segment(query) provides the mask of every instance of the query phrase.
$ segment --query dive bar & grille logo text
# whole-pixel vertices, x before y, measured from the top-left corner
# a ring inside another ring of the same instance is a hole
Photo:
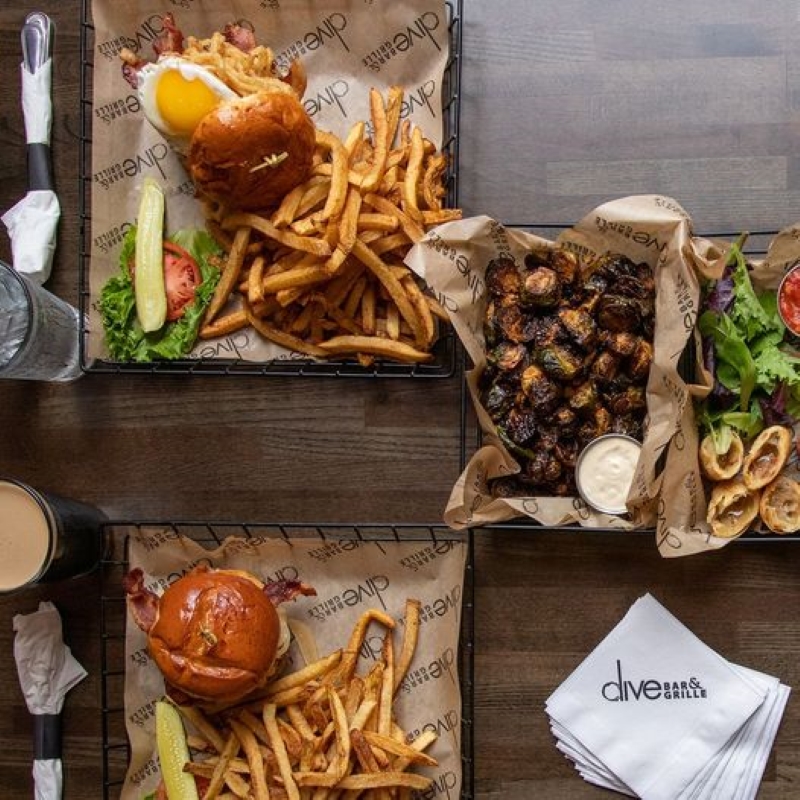
[[[621,661],[617,659],[616,664],[617,675],[615,679],[604,683],[601,688],[601,695],[608,702],[629,702],[667,700],[684,700],[707,699],[707,691],[695,676],[685,680],[672,680],[663,681],[652,678],[635,681],[624,678]]]

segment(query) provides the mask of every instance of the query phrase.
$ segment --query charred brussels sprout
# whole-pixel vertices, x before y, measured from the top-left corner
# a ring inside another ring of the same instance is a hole
[[[561,296],[561,285],[557,273],[548,267],[537,267],[527,273],[524,277],[521,295],[521,299],[524,304],[536,308],[551,308],[557,305]]]
[[[486,364],[477,385],[500,442],[520,464],[520,473],[490,482],[493,496],[545,495],[564,496],[575,494],[574,468],[581,448],[594,439],[611,431],[628,434],[641,441],[646,413],[646,383],[653,357],[652,337],[655,321],[653,271],[645,264],[637,264],[620,254],[609,254],[589,263],[564,250],[543,248],[527,254],[520,268],[511,257],[496,258],[486,267],[487,305],[485,314]]]
[[[519,294],[521,286],[521,276],[514,261],[510,258],[505,257],[491,260],[487,267],[485,275],[486,287],[490,296],[497,298],[506,298],[510,295],[515,296]]]
[[[561,308],[558,313],[559,321],[568,334],[578,346],[585,350],[593,349],[598,339],[597,326],[591,314],[583,308]]]
[[[502,419],[506,416],[513,406],[515,393],[511,388],[500,383],[496,383],[489,388],[485,396],[484,403],[485,407],[491,418],[495,421]]]
[[[537,359],[543,370],[552,378],[563,381],[571,381],[579,375],[583,366],[583,358],[577,353],[566,345],[552,345],[539,351]]]
[[[643,316],[641,303],[635,298],[608,293],[604,295],[599,301],[597,308],[597,321],[601,328],[614,332],[628,332],[635,331],[639,328]]]
[[[536,321],[533,317],[526,315],[519,306],[503,306],[495,311],[496,325],[505,337],[515,343],[523,343],[531,341],[534,337],[536,332]]]
[[[592,412],[599,400],[599,395],[596,383],[592,380],[587,380],[578,386],[573,392],[569,400],[569,407],[579,414],[586,415]]]
[[[523,344],[504,341],[499,344],[487,354],[487,362],[491,365],[495,366],[499,371],[507,372],[514,370],[523,364],[527,356],[527,350]]]
[[[542,368],[537,365],[531,365],[524,370],[521,377],[521,387],[532,408],[542,414],[550,413],[558,404],[562,395],[561,387],[546,374]]]
[[[651,344],[644,339],[640,339],[637,344],[636,348],[627,363],[627,371],[630,376],[635,379],[642,379],[648,376],[653,357],[653,348]]]
[[[505,431],[509,439],[514,443],[520,445],[524,445],[534,438],[537,431],[537,418],[535,412],[528,410],[520,410],[515,408],[511,410],[506,418],[504,426]]]

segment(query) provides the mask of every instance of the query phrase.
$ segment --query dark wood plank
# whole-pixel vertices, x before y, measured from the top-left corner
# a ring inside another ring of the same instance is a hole
[[[668,192],[685,205],[701,230],[771,229],[800,218],[800,127],[800,23],[795,2],[762,0],[598,3],[594,0],[465,2],[462,109],[461,192],[465,210],[519,223],[570,222],[605,200],[629,192]],[[459,378],[430,381],[347,381],[235,378],[179,378],[89,375],[70,386],[0,383],[0,472],[98,505],[114,518],[149,517],[253,521],[438,522],[460,464]],[[731,660],[778,675],[790,686],[800,686],[799,563],[796,545],[735,546],[715,555],[670,562],[660,560],[648,536],[479,532],[476,548],[476,795],[489,800],[600,798],[610,796],[583,783],[553,745],[542,703],[642,593],[650,591],[703,639]],[[31,724],[14,672],[12,619],[47,597],[61,608],[67,641],[91,675],[69,695],[64,719],[65,798],[101,798],[101,689],[99,579],[95,576],[0,600],[0,660],[6,680],[0,684],[0,796],[30,796]],[[58,188],[63,210],[52,290],[74,303],[78,296],[79,0],[65,0],[47,9],[57,23],[53,143]],[[19,29],[27,9],[0,2],[0,72],[6,88],[0,100],[0,210],[13,206],[25,188],[24,132],[18,99]],[[762,800],[793,797],[800,777],[800,712],[792,697],[759,795]],[[10,259],[7,237],[0,236],[0,258]]]

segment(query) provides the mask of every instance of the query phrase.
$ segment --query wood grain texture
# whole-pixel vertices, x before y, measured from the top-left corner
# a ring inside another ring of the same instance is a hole
[[[467,214],[485,213],[516,223],[572,222],[599,203],[628,192],[667,192],[684,204],[701,231],[775,228],[800,218],[800,10],[791,0],[691,0],[601,3],[596,0],[465,2],[460,197]],[[11,381],[0,384],[0,472],[99,505],[113,518],[173,518],[281,522],[438,522],[460,464],[459,380],[404,381],[86,376],[71,386],[50,386]],[[663,561],[648,536],[480,531],[476,536],[475,795],[482,800],[578,800],[611,796],[582,782],[553,745],[543,703],[643,592],[650,591],[705,641],[729,659],[779,676],[790,686],[800,687],[800,550],[794,545],[743,545],[691,560]],[[99,582],[96,576],[0,600],[0,660],[6,680],[0,683],[0,797],[30,797],[31,724],[14,672],[12,618],[48,598],[61,608],[67,641],[91,675],[69,695],[64,718],[65,800],[101,798],[101,688]],[[75,304],[78,294],[79,1],[65,0],[42,7],[56,20],[53,149],[62,217],[51,289]],[[8,209],[25,191],[24,133],[18,99],[19,31],[27,9],[0,0],[0,210]],[[797,797],[800,780],[800,710],[792,696],[759,795],[762,800]],[[106,683],[111,703],[121,703],[121,680],[111,675]],[[7,237],[1,236],[0,258],[10,259]],[[124,750],[112,756],[117,769],[124,768]]]

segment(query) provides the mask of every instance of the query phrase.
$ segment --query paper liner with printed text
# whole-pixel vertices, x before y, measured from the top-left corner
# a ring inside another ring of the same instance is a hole
[[[466,540],[446,539],[380,540],[341,538],[230,537],[212,551],[168,528],[136,528],[130,538],[129,563],[144,570],[146,587],[160,595],[166,586],[197,564],[247,570],[265,580],[300,579],[317,589],[316,597],[302,597],[285,605],[288,618],[302,623],[314,634],[320,657],[344,646],[358,617],[369,608],[380,608],[399,622],[394,641],[399,642],[406,598],[415,598],[421,602],[421,623],[417,651],[394,702],[398,721],[406,732],[414,735],[431,728],[439,736],[428,752],[438,760],[439,767],[419,770],[433,779],[431,797],[459,797],[462,778],[461,745],[462,710],[458,658],[464,572],[467,556]],[[159,777],[154,728],[154,702],[164,696],[164,679],[146,651],[146,636],[129,617],[126,629],[125,720],[131,747],[131,759],[120,800],[137,800],[156,787]],[[370,660],[379,657],[383,631],[377,625],[369,631],[357,672],[364,675]],[[291,664],[298,669],[304,663],[293,645],[290,651]]]
[[[710,389],[710,377],[695,364],[680,364],[695,330],[700,300],[700,275],[711,277],[721,274],[727,244],[695,236],[689,215],[675,200],[654,194],[619,199],[601,205],[552,242],[523,229],[508,228],[487,216],[479,216],[439,226],[411,251],[406,262],[424,277],[450,313],[454,327],[474,366],[466,377],[482,434],[482,446],[475,452],[454,487],[445,511],[445,522],[457,529],[528,517],[545,526],[576,525],[607,528],[654,528],[660,554],[669,557],[716,549],[730,541],[712,536],[705,520],[706,500],[698,459],[699,438],[693,400],[704,397]],[[486,307],[484,277],[490,259],[509,254],[520,265],[529,249],[562,246],[581,256],[592,257],[609,252],[622,253],[637,262],[644,261],[653,268],[656,281],[656,319],[653,362],[647,386],[647,429],[628,501],[629,514],[624,518],[592,512],[580,498],[535,497],[495,498],[489,490],[489,480],[519,471],[519,466],[496,435],[493,423],[481,403],[478,382],[486,363],[482,321]],[[776,275],[782,274],[781,265],[761,266],[774,284]],[[797,239],[784,260],[800,257]]]
[[[440,147],[442,135],[442,83],[449,52],[449,18],[446,3],[435,0],[340,0],[314,4],[301,0],[186,0],[180,3],[150,0],[122,4],[113,0],[91,0],[94,28],[93,77],[91,241],[89,276],[90,298],[88,350],[90,358],[108,358],[100,316],[95,306],[105,282],[117,273],[121,238],[136,216],[143,177],[152,175],[166,191],[166,233],[186,227],[203,227],[202,209],[179,157],[145,118],[134,90],[123,80],[119,52],[125,46],[146,61],[156,60],[151,44],[163,29],[162,14],[172,12],[183,35],[207,38],[233,20],[252,25],[258,43],[269,46],[282,67],[296,56],[302,60],[309,82],[302,103],[317,126],[343,137],[355,122],[369,119],[369,90],[372,86],[384,92],[395,83],[405,88],[405,99],[401,115],[419,125],[426,137]],[[250,329],[196,345],[191,357],[240,359],[258,362],[301,356],[266,341]]]

